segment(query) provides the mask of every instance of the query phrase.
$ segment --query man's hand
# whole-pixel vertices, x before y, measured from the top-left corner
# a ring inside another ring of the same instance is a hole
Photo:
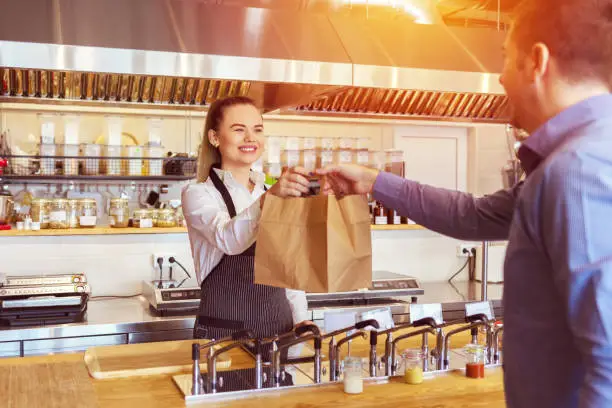
[[[325,167],[325,168],[316,170],[318,175],[325,176],[325,182],[321,189],[324,194],[333,194],[340,196],[358,194],[366,194],[371,193],[379,171],[371,168],[350,164],[352,165],[341,165]]]

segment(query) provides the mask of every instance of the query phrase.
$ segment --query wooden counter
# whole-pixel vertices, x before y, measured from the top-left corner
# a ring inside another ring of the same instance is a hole
[[[65,407],[68,400],[81,401],[80,406],[96,406],[88,402],[96,403],[101,407],[185,407],[183,395],[175,385],[170,375],[163,375],[103,380],[95,380],[89,377],[83,359],[83,353],[72,354],[22,358],[0,359],[0,391],[10,407],[30,406]],[[341,386],[329,385],[322,388],[285,391],[237,401],[208,403],[204,406],[227,407],[252,407],[263,406],[267,408],[282,407],[389,407],[505,407],[501,367],[487,369],[487,378],[479,380],[468,379],[459,373],[453,372],[434,378],[428,379],[421,385],[407,385],[395,380],[388,384],[367,385],[361,395],[350,396],[343,393]],[[252,360],[238,349],[229,354],[232,360],[231,369],[243,368],[252,366]],[[353,354],[362,354],[359,347],[353,347]],[[60,379],[53,370],[54,366],[56,372],[64,373]],[[129,347],[139,348],[143,345],[134,344]]]

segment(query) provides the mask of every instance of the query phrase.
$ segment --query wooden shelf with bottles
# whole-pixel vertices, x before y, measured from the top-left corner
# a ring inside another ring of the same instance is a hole
[[[36,231],[28,230],[18,230],[14,228],[9,230],[0,231],[0,237],[41,236],[80,236],[103,235],[137,235],[160,234],[182,234],[187,233],[186,227],[162,228],[116,228],[106,227],[88,228],[66,229],[45,229]],[[371,225],[373,231],[388,230],[420,230],[425,228],[421,226],[412,224],[403,224],[399,225]]]

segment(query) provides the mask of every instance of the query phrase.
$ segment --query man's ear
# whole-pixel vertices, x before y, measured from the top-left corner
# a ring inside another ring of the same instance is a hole
[[[550,49],[543,43],[539,42],[534,44],[531,50],[530,60],[530,64],[531,74],[530,72],[531,79],[534,83],[538,79],[542,79],[548,72],[550,68],[550,64],[551,60]]]

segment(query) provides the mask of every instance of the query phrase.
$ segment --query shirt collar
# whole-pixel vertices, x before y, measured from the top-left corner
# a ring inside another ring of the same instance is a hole
[[[211,169],[216,172],[219,177],[224,183],[224,184],[229,185],[233,183],[237,183],[234,178],[231,171],[215,168]],[[265,174],[258,171],[252,170],[250,172],[250,179],[255,185],[255,187],[259,187],[263,188],[265,180]]]
[[[531,173],[536,167],[561,145],[572,137],[575,133],[574,131],[598,119],[612,116],[612,94],[605,94],[592,97],[578,103],[564,110],[541,126],[523,142],[518,152],[518,156],[527,174]]]

